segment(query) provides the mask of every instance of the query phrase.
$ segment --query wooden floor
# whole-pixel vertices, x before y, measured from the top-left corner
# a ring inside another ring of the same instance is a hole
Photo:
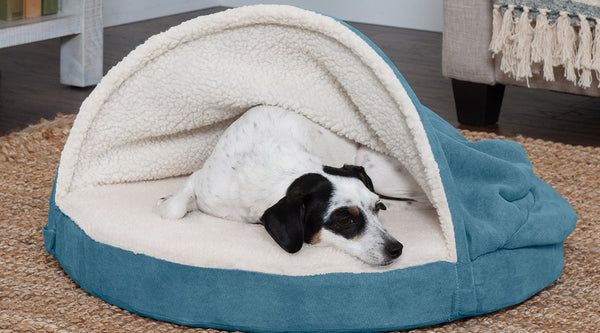
[[[51,119],[57,113],[75,113],[92,88],[81,89],[59,85],[59,40],[49,40],[0,50],[0,135],[22,128],[43,118]],[[471,129],[489,131],[505,135],[522,134],[526,136],[574,144],[600,146],[600,98],[584,97],[508,86],[505,95],[504,103],[498,126]],[[441,56],[442,34],[358,23],[351,23],[380,46],[390,57],[407,79],[423,103],[453,124],[457,126],[450,82],[441,75]],[[188,19],[222,10],[224,8],[213,8],[204,10],[104,29],[104,70],[108,70],[138,45],[142,43],[150,36]]]

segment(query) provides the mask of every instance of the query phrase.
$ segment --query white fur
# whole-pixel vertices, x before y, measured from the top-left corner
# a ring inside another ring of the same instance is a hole
[[[356,144],[337,136],[317,125],[300,115],[276,107],[260,106],[249,110],[225,130],[203,167],[192,174],[182,189],[167,200],[160,203],[159,212],[163,218],[178,219],[186,215],[189,200],[196,201],[197,208],[208,214],[230,220],[257,223],[265,210],[281,199],[289,186],[294,180],[307,173],[315,173],[324,174],[322,168],[324,164],[339,166],[353,161],[356,150]]]
[[[321,231],[320,237],[323,244],[331,245],[334,247],[342,249],[347,253],[359,258],[365,262],[374,265],[388,265],[393,261],[386,257],[383,251],[384,242],[382,241],[389,232],[379,223],[374,223],[372,222],[367,224],[366,229],[361,237],[357,240],[353,240],[347,239],[339,235],[325,229]]]

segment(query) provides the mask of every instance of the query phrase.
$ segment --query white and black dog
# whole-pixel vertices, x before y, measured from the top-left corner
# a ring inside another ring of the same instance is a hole
[[[402,244],[386,231],[378,219],[378,211],[387,209],[374,190],[372,181],[362,166],[346,165],[340,168],[328,166],[354,162],[358,155],[365,161],[364,148],[359,149],[355,144],[324,129],[301,115],[275,107],[259,106],[247,111],[224,131],[213,151],[201,169],[192,174],[178,192],[158,201],[158,212],[164,219],[181,219],[187,212],[198,209],[205,213],[221,218],[251,223],[262,223],[272,238],[285,250],[291,253],[299,251],[304,243],[331,245],[372,265],[388,265],[400,256],[403,248]]]

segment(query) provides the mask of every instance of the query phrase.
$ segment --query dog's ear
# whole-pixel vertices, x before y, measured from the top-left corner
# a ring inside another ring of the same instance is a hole
[[[324,166],[323,170],[327,173],[335,175],[349,177],[353,177],[359,179],[371,192],[375,192],[372,180],[365,171],[364,167],[355,165],[344,164],[341,168],[336,168],[328,166]]]
[[[285,250],[290,253],[294,253],[300,250],[304,242],[312,237],[318,228],[316,220],[321,217],[318,211],[318,207],[325,206],[325,202],[332,191],[331,183],[324,177],[318,174],[307,174],[298,178],[289,186],[285,197],[281,199],[274,205],[266,210],[261,219],[262,222],[270,236]]]
[[[300,201],[291,199],[286,196],[280,200],[274,205],[266,210],[261,219],[262,222],[270,236],[274,239],[279,246],[289,253],[294,253],[299,251],[303,245],[304,239],[304,204]]]
[[[366,172],[363,166],[360,166],[344,164],[342,168],[342,169],[346,170],[352,174],[355,177],[362,181],[367,188],[372,192],[374,192],[374,188],[373,183],[371,179]]]

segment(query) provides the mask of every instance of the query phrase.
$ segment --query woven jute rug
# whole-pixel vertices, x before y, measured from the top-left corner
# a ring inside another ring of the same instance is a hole
[[[97,332],[154,332],[183,331],[191,329],[140,317],[110,305],[89,295],[75,284],[44,249],[40,230],[47,220],[48,197],[61,150],[73,120],[73,116],[59,116],[53,121],[45,121],[22,131],[0,138],[0,332],[24,331]],[[450,332],[600,332],[600,148],[575,146],[517,137],[513,138],[524,146],[533,162],[537,174],[556,188],[574,206],[580,217],[576,230],[567,240],[565,249],[566,267],[560,280],[524,303],[496,313],[425,329],[418,331]],[[471,139],[499,138],[492,134],[466,132]]]

